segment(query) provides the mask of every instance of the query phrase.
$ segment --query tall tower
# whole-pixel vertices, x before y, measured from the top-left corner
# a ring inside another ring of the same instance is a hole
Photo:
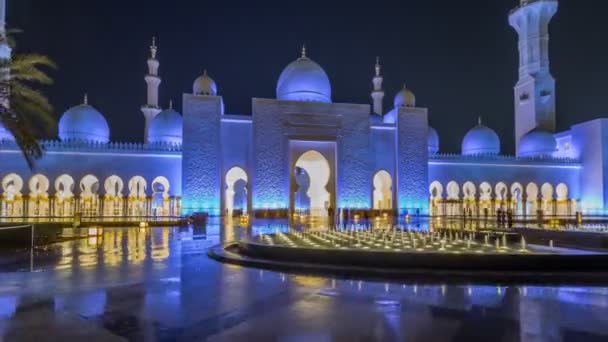
[[[373,101],[373,112],[378,115],[383,116],[383,99],[385,94],[382,88],[383,78],[381,75],[381,68],[379,60],[379,57],[377,57],[375,67],[375,75],[373,79],[373,90],[371,94]]]
[[[3,38],[5,36],[6,26],[6,0],[0,0],[0,34]]]
[[[552,18],[556,14],[558,7],[558,0],[521,0],[520,5],[510,12],[509,23],[517,32],[519,36],[519,79],[514,88],[515,104],[515,133],[516,149],[518,150],[521,137],[532,129],[537,128],[553,132],[556,126],[555,111],[555,81],[550,72],[549,61],[549,24]]]
[[[6,35],[6,0],[0,0],[0,61],[4,62],[11,59],[12,51],[8,43]],[[0,90],[0,101],[7,109],[9,106],[8,91],[8,87],[4,86]],[[7,80],[10,76],[10,69],[7,67],[3,67],[5,68],[0,69],[0,80],[2,81]]]
[[[157,50],[155,39],[154,37],[150,48],[151,56],[147,61],[148,69],[148,73],[145,77],[145,81],[147,85],[147,104],[141,107],[141,110],[145,118],[145,123],[144,142],[149,143],[149,132],[148,134],[149,127],[152,121],[161,111],[158,105],[159,87],[162,79],[158,76],[159,62],[156,58]]]

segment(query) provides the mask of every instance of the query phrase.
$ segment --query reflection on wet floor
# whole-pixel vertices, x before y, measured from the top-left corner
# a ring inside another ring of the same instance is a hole
[[[267,231],[286,229],[286,225],[265,223],[248,229],[228,223],[224,226],[213,222],[203,229],[185,228],[103,229],[102,234],[81,240],[63,242],[49,248],[47,257],[39,256],[36,267],[44,272],[3,273],[0,285],[0,341],[71,340],[189,341],[193,340],[228,341],[292,341],[375,340],[386,341],[517,340],[551,341],[581,340],[590,341],[608,339],[608,287],[546,287],[486,285],[454,285],[369,281],[288,274],[221,264],[206,258],[206,248],[223,241],[239,239]]]

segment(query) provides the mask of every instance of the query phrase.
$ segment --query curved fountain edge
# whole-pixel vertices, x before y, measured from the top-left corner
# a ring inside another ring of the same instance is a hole
[[[316,263],[314,259],[302,260],[302,253],[299,260],[290,259],[289,255],[275,255],[282,252],[289,247],[252,244],[275,252],[272,258],[267,255],[252,255],[251,251],[244,253],[242,247],[251,247],[252,243],[246,242],[230,242],[223,245],[214,246],[207,251],[208,256],[216,261],[250,267],[297,274],[329,276],[352,279],[387,280],[385,279],[415,281],[421,283],[452,283],[461,284],[480,283],[495,284],[578,285],[592,285],[603,286],[608,285],[608,254],[580,255],[568,255],[538,254],[537,256],[550,257],[544,259],[542,264],[531,263],[528,259],[531,255],[510,255],[509,259],[514,256],[519,260],[515,266],[526,266],[519,270],[514,267],[499,269],[491,269],[487,266],[483,268],[441,268],[437,256],[433,257],[434,267],[420,267],[420,264],[406,267],[395,267],[377,257],[382,255],[374,254],[376,261],[367,265],[358,265],[346,263],[354,260],[340,259],[340,262],[326,263]],[[593,267],[586,266],[569,269],[560,268],[559,264],[546,268],[538,267],[548,262],[554,263],[560,260],[554,257],[567,257],[572,262],[592,262]],[[327,250],[332,253],[338,252],[351,254],[355,251]],[[409,257],[429,256],[421,253],[410,253]],[[446,255],[442,257],[460,258],[468,255]],[[489,254],[478,256],[484,258],[487,265]],[[375,253],[391,253],[382,251],[369,251]],[[306,249],[300,248],[296,251],[300,253]],[[506,255],[493,255],[493,257],[503,257]],[[428,261],[422,264],[429,265]],[[603,263],[604,267],[599,267]]]

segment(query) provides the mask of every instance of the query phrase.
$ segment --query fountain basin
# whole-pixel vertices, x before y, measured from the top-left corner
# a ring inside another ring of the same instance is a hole
[[[215,247],[209,250],[208,255],[219,261],[253,267],[309,274],[330,274],[342,277],[381,278],[413,278],[432,281],[466,283],[471,281],[511,283],[550,284],[608,284],[608,254],[574,249],[552,248],[531,245],[526,251],[519,251],[512,246],[505,251],[488,252],[468,251],[462,249],[442,251],[438,248],[401,250],[387,249],[382,246],[367,248],[355,247],[347,245],[333,248],[325,246],[311,247],[294,244],[288,245],[262,243],[268,236],[257,241],[238,241]],[[487,251],[495,247],[486,247]]]

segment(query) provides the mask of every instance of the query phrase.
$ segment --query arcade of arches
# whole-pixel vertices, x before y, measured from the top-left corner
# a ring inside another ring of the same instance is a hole
[[[453,180],[445,185],[437,181],[430,183],[430,212],[432,216],[460,216],[464,215],[481,217],[488,216],[494,216],[498,210],[511,211],[514,216],[535,218],[539,215],[550,217],[558,217],[575,215],[577,208],[577,201],[568,197],[568,186],[563,183],[555,185],[546,182],[540,186],[533,182],[523,185],[517,182],[509,185],[503,182],[499,182],[493,185],[488,182],[482,182],[478,186],[472,182],[466,182],[461,185]]]
[[[2,178],[0,191],[0,218],[67,218],[79,213],[84,217],[105,217],[112,218],[135,217],[164,217],[179,216],[181,198],[170,195],[170,184],[167,178],[160,176],[153,179],[150,184],[143,176],[134,176],[125,183],[119,176],[114,175],[107,178],[102,183],[99,178],[91,174],[85,176],[77,182],[72,176],[65,174],[58,177],[52,183],[44,174],[37,174],[31,177],[27,183],[27,189],[23,179],[19,174],[11,173]]]

